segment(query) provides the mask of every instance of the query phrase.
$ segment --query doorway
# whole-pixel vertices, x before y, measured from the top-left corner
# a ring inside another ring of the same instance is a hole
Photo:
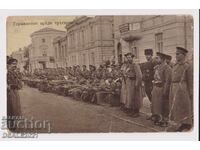
[[[121,64],[122,62],[122,48],[121,43],[118,43],[117,47],[117,51],[118,63]]]

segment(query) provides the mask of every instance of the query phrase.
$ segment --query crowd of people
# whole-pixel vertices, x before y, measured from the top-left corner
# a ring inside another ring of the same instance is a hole
[[[134,61],[134,53],[126,53],[124,56],[124,60],[122,64],[117,64],[113,61],[108,61],[96,68],[95,66],[90,65],[88,70],[85,65],[81,66],[77,65],[72,67],[37,70],[33,73],[23,73],[23,75],[17,70],[16,66],[17,60],[12,58],[7,58],[8,72],[7,71],[8,85],[8,110],[16,110],[20,109],[20,103],[17,91],[22,87],[21,80],[22,80],[31,87],[34,82],[37,78],[39,81],[36,87],[44,91],[56,91],[55,85],[60,85],[58,89],[62,95],[64,92],[66,96],[71,96],[75,99],[97,104],[104,102],[109,104],[112,106],[120,106],[121,110],[128,114],[131,117],[135,118],[140,116],[140,110],[142,106],[144,97],[147,96],[151,104],[151,116],[147,116],[147,120],[151,120],[155,125],[163,127],[174,126],[174,131],[181,131],[190,130],[193,125],[193,65],[186,60],[187,50],[181,47],[176,47],[176,63],[172,64],[171,59],[173,58],[166,54],[158,52],[156,53],[156,57],[153,58],[153,49],[145,49],[144,54],[146,57],[147,61],[139,64]],[[13,113],[8,111],[8,115],[18,115],[22,112]],[[15,99],[16,103],[10,103],[11,99]],[[60,81],[59,84],[55,84],[55,81]]]

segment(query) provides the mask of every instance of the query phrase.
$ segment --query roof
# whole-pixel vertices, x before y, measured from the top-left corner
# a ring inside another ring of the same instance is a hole
[[[35,34],[42,33],[48,32],[46,33],[51,32],[55,32],[66,33],[66,31],[59,30],[47,27],[45,28],[43,28],[39,30],[32,33],[31,36]]]

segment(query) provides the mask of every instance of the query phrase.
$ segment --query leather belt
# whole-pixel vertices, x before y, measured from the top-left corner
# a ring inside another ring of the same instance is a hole
[[[136,80],[136,78],[134,77],[127,77],[131,80]]]
[[[163,87],[163,83],[153,83],[154,86],[159,87]]]
[[[176,83],[183,82],[187,82],[184,80],[182,81],[172,81],[172,83]]]

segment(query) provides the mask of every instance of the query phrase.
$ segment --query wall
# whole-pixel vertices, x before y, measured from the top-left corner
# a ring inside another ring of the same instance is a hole
[[[154,56],[158,50],[156,49],[156,45],[155,34],[160,33],[164,34],[163,35],[163,52],[167,54],[172,55],[174,61],[176,46],[180,46],[184,47],[190,51],[190,56],[193,51],[193,20],[191,16],[179,16],[173,15],[169,16],[167,15],[165,16],[127,16],[129,17],[123,16],[115,16],[114,19],[115,44],[115,56],[117,61],[117,47],[118,43],[122,43],[122,52],[123,54],[129,51],[132,45],[132,43],[131,42],[127,42],[122,39],[124,35],[128,35],[137,36],[141,38],[139,39],[134,41],[134,45],[137,47],[138,51],[139,58],[137,59],[141,62],[146,61],[145,58],[144,53],[144,49],[148,48],[152,48],[154,51]],[[133,31],[129,31],[126,33],[120,33],[119,28],[120,25],[125,23],[139,23],[140,25],[140,29]]]

